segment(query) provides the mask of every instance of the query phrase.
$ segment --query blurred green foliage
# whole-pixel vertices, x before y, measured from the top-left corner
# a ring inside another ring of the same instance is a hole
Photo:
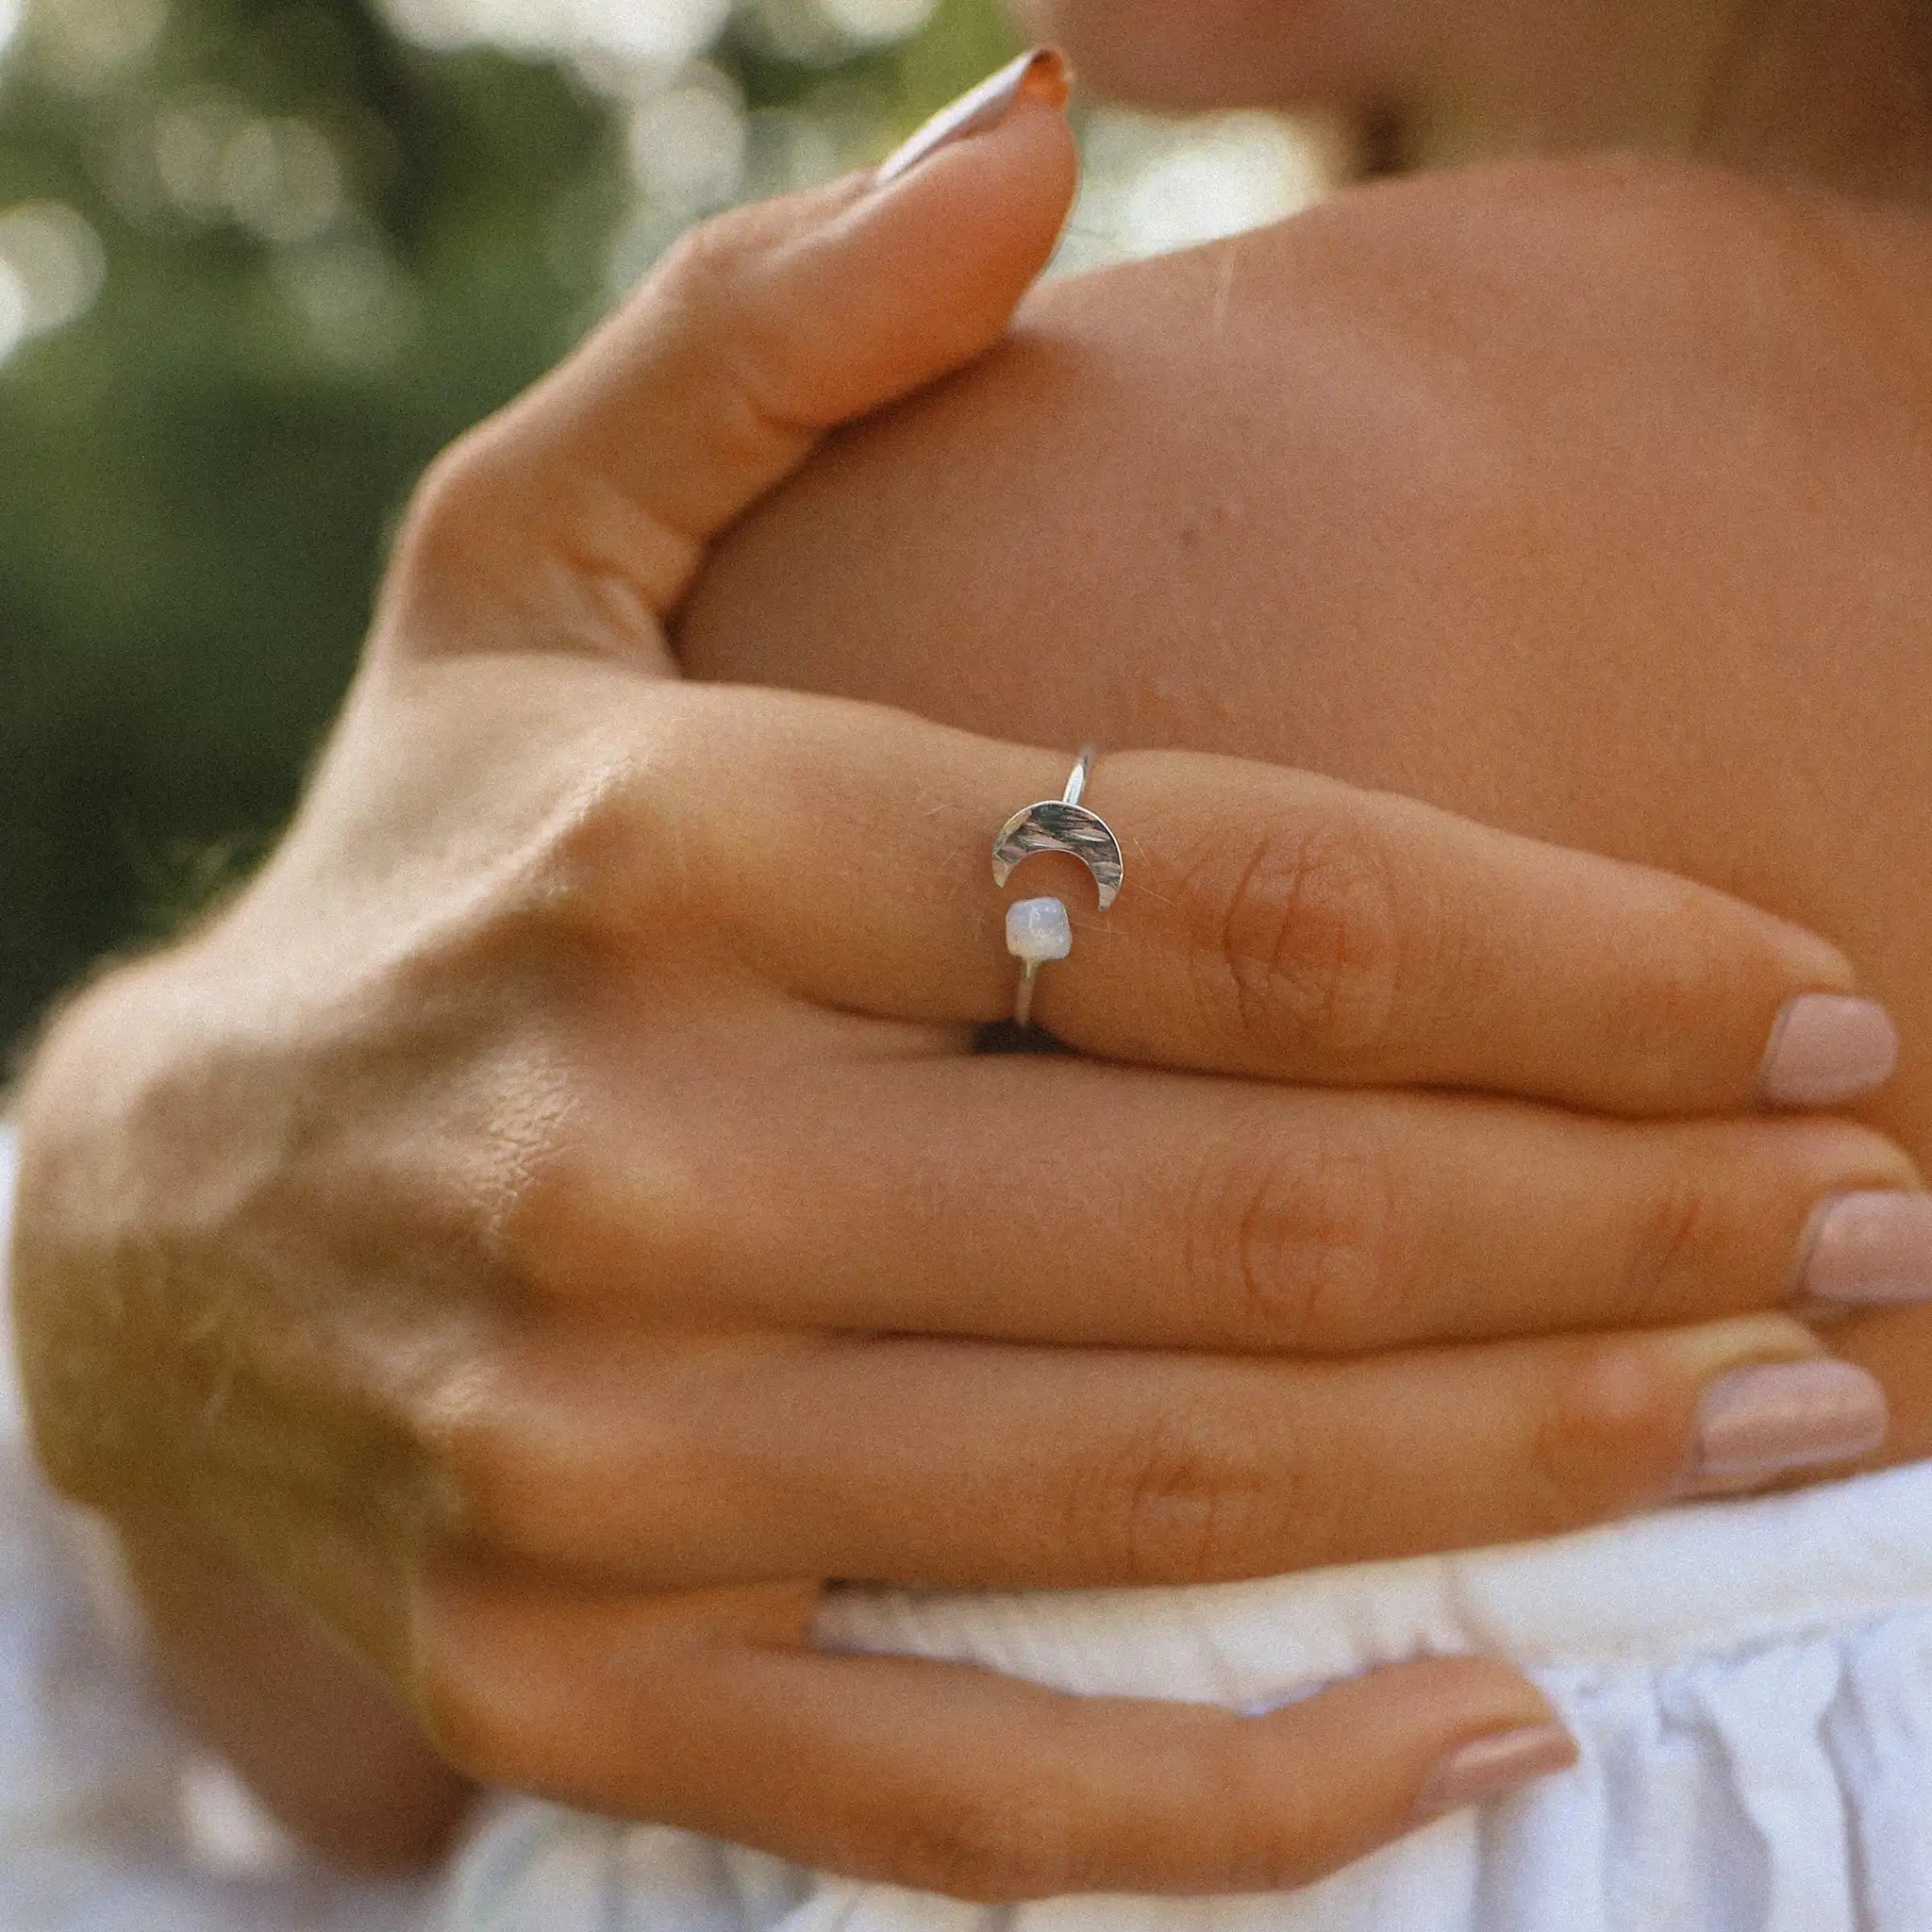
[[[430,455],[556,359],[609,299],[611,259],[634,270],[699,208],[651,208],[624,134],[636,102],[579,60],[477,44],[432,49],[400,39],[378,9],[351,0],[35,0],[0,67],[0,210],[39,203],[78,211],[104,247],[100,297],[80,319],[25,337],[0,368],[0,1041],[17,1037],[50,995],[101,955],[155,937],[231,862],[260,849],[284,817],[352,668],[390,522]],[[1006,55],[1010,37],[991,0],[949,0],[909,39],[883,44],[794,43],[741,8],[701,72],[754,129],[764,108],[824,127],[824,163],[862,160]],[[737,186],[762,192],[756,167]]]

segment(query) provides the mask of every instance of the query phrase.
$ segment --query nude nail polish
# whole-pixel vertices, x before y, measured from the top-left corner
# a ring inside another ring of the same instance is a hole
[[[1036,98],[1057,108],[1064,107],[1071,90],[1071,71],[1062,54],[1051,47],[1038,47],[1018,58],[935,114],[879,167],[874,180],[881,187],[901,178],[941,148],[997,126],[1022,97]]]
[[[1416,1806],[1416,1822],[1424,1822],[1509,1793],[1541,1778],[1572,1767],[1577,1761],[1578,1750],[1571,1735],[1558,1724],[1525,1727],[1480,1739],[1457,1748],[1438,1765],[1425,1785]]]
[[[1809,992],[1789,1001],[1776,1021],[1760,1070],[1760,1092],[1767,1105],[1789,1108],[1827,1108],[1860,1097],[1882,1086],[1897,1068],[1900,1042],[1896,1028],[1887,1010],[1872,1000],[1844,995]]]
[[[1699,1407],[1692,1456],[1682,1489],[1685,1495],[1705,1496],[1749,1491],[1794,1470],[1857,1457],[1880,1446],[1890,1421],[1884,1391],[1872,1375],[1850,1363],[1825,1358],[1757,1365],[1730,1372],[1707,1387]]]
[[[1885,1191],[1842,1193],[1824,1203],[1813,1219],[1797,1285],[1799,1299],[1856,1307],[1898,1306],[1932,1303],[1932,1194]]]

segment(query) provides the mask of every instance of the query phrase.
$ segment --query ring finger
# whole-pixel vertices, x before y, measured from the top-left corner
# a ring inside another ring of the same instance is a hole
[[[1110,911],[1091,915],[1093,885],[1061,851],[1029,860],[1021,890],[1070,895],[1074,952],[1041,979],[1039,1023],[1083,1053],[1120,1061],[1351,1087],[1432,1086],[1501,1092],[1637,1117],[1839,1105],[1874,1091],[1893,1070],[1898,1038],[1887,1015],[1853,991],[1850,964],[1826,942],[1724,895],[1647,870],[1507,835],[1412,802],[1258,763],[1174,753],[1125,751],[1103,758],[1087,793],[1125,841],[1125,880]],[[1058,792],[1067,770],[1058,757],[969,737],[874,708],[689,686],[657,710],[651,780],[638,802],[659,856],[669,836],[710,940],[777,986],[838,1010],[955,1026],[996,1020],[1013,1010],[1014,966],[1001,943],[989,841],[1013,807]],[[643,903],[637,871],[608,867],[614,917]]]

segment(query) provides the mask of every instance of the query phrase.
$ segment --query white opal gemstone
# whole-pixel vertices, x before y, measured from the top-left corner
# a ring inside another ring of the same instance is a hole
[[[1072,931],[1067,908],[1061,901],[1051,896],[1016,901],[1007,909],[1006,941],[1008,951],[1022,960],[1035,962],[1063,959],[1072,950]]]

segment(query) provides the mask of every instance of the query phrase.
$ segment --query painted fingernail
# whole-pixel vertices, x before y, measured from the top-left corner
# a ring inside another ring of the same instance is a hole
[[[1799,1279],[1800,1298],[1853,1306],[1899,1306],[1932,1302],[1932,1194],[1880,1191],[1843,1193],[1824,1203],[1813,1221]]]
[[[1683,1488],[1687,1495],[1713,1495],[1750,1490],[1789,1472],[1865,1455],[1881,1444],[1889,1429],[1889,1407],[1882,1387],[1863,1370],[1834,1358],[1759,1365],[1735,1371],[1709,1384],[1699,1406],[1692,1459]]]
[[[1063,108],[1071,91],[1071,70],[1063,56],[1054,47],[1038,47],[1019,57],[935,114],[879,167],[874,180],[881,186],[901,178],[940,149],[999,125],[1022,96],[1039,99],[1055,108]]]
[[[1810,992],[1790,1000],[1776,1020],[1760,1071],[1760,1091],[1767,1105],[1790,1108],[1826,1108],[1857,1098],[1883,1085],[1896,1069],[1900,1045],[1897,1028],[1887,1011],[1873,1000],[1844,995]]]
[[[1547,1724],[1518,1729],[1474,1740],[1456,1749],[1439,1764],[1427,1781],[1415,1807],[1418,1824],[1504,1795],[1575,1764],[1578,1754],[1574,1740],[1560,1725]]]

